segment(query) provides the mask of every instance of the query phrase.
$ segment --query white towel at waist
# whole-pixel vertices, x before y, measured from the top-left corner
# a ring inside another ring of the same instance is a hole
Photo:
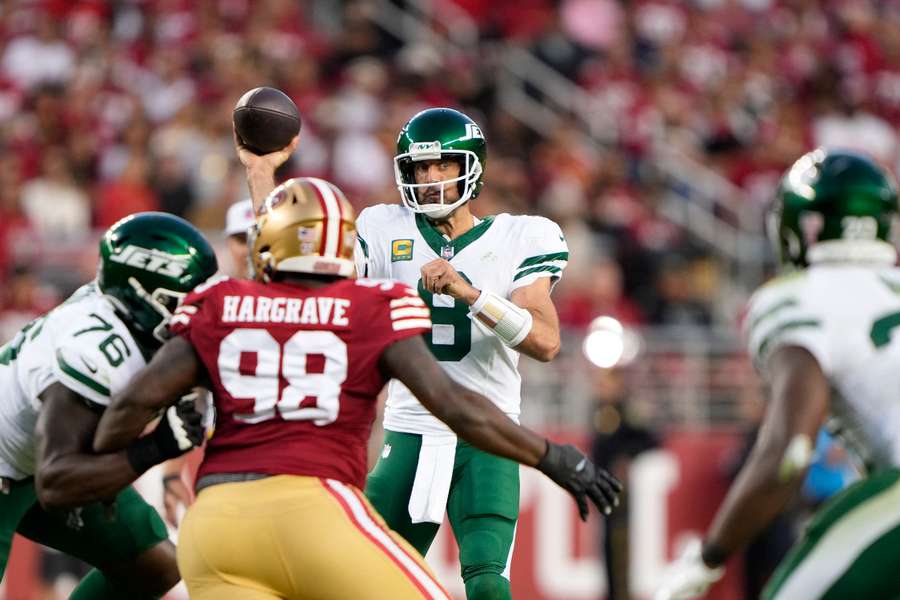
[[[422,434],[422,440],[413,487],[409,498],[408,509],[412,523],[434,522],[438,524],[442,523],[449,494],[454,465],[457,439],[455,435],[439,434]]]

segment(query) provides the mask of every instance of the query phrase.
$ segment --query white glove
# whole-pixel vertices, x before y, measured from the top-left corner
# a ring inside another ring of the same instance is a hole
[[[704,596],[711,585],[720,579],[724,573],[724,567],[710,568],[704,563],[701,555],[702,547],[702,541],[698,538],[694,538],[687,544],[681,556],[667,568],[663,576],[662,581],[654,596],[654,600],[687,600]]]

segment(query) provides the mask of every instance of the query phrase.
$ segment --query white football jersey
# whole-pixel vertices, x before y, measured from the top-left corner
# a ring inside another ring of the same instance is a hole
[[[508,299],[513,291],[544,277],[551,277],[553,285],[560,278],[568,260],[568,248],[559,225],[543,217],[502,214],[479,221],[474,228],[454,240],[448,240],[423,217],[399,205],[378,205],[364,209],[356,220],[359,236],[355,254],[359,276],[397,279],[417,289],[431,310],[432,332],[425,337],[436,358],[454,380],[483,394],[514,420],[519,417],[521,400],[521,379],[517,369],[519,353],[508,347],[478,320],[470,318],[468,305],[447,295],[427,293],[421,285],[420,268],[437,257],[445,259],[476,288],[493,292]],[[391,380],[383,424],[389,430],[413,433],[447,433],[448,428],[429,413],[399,381]]]
[[[777,347],[788,345],[802,346],[815,357],[832,388],[830,424],[867,468],[900,466],[900,330],[895,330],[900,324],[900,269],[890,266],[873,266],[822,264],[776,279],[760,288],[751,299],[744,325],[751,355],[759,368],[764,373],[768,358]]]
[[[40,407],[39,395],[53,383],[59,382],[98,407],[108,406],[111,396],[123,388],[133,374],[146,364],[144,356],[124,324],[116,314],[111,303],[99,291],[94,283],[82,287],[64,303],[27,325],[16,337],[0,348],[0,389],[4,390],[0,402],[0,476],[21,479],[33,474],[35,465],[34,430]]]

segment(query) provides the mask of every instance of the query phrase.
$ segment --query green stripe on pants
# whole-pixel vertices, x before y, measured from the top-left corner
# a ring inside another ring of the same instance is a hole
[[[827,504],[811,522],[803,538],[777,570],[762,597],[767,600],[797,600],[832,599],[854,597],[876,600],[900,597],[900,488],[900,470],[890,469],[854,484]]]

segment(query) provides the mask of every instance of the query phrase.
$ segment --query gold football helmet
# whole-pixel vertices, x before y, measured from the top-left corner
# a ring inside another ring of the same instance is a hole
[[[339,188],[328,181],[311,177],[292,178],[278,186],[266,199],[256,215],[256,224],[251,228],[249,237],[250,259],[256,279],[269,282],[277,272],[286,272],[353,277],[355,269],[353,254],[356,237],[355,212]]]

